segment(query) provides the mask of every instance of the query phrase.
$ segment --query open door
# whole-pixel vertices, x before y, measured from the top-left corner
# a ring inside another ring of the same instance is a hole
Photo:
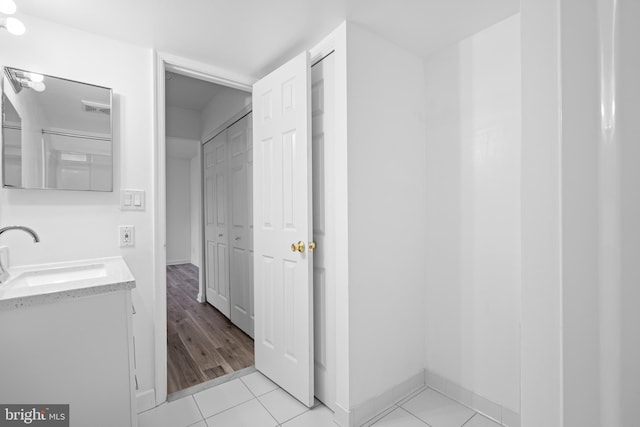
[[[253,88],[254,162],[253,188],[254,224],[255,359],[256,368],[301,402],[310,407],[314,403],[313,298],[312,285],[313,255],[309,250],[309,244],[312,240],[310,72],[309,56],[306,51],[256,83]]]

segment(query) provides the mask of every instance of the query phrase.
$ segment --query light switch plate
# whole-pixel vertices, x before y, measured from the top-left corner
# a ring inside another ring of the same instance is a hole
[[[120,247],[131,247],[135,246],[135,226],[119,226],[119,237]]]
[[[121,189],[121,210],[145,211],[145,190],[125,189]]]

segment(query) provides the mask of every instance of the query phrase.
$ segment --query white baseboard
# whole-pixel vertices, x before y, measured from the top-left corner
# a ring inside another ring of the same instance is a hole
[[[382,393],[352,408],[348,411],[336,404],[336,410],[334,414],[334,421],[342,427],[358,427],[374,419],[386,414],[394,405],[425,386],[425,372],[422,370],[419,372]]]
[[[345,409],[337,403],[335,403],[334,422],[341,427],[351,427],[351,416],[349,410]]]
[[[495,421],[507,427],[521,427],[520,414],[519,414],[503,406],[481,396],[439,375],[427,370],[425,373],[425,381],[427,386],[453,399]]]
[[[155,407],[155,389],[149,389],[147,390],[138,392],[136,395],[137,411],[139,413],[146,411]]]
[[[205,301],[205,297],[202,293],[198,293],[196,300],[200,303],[204,303]]]
[[[168,260],[166,261],[166,265],[172,265],[187,264],[191,264],[191,260],[189,259],[185,259],[187,260]]]

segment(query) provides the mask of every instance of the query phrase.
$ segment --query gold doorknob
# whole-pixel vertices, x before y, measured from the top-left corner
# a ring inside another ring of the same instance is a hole
[[[303,253],[305,250],[305,246],[304,242],[300,241],[299,242],[291,244],[291,250],[294,252],[299,252]]]
[[[311,241],[313,242],[309,242],[308,247],[309,251],[312,252],[316,249],[316,245],[317,246],[315,241]]]

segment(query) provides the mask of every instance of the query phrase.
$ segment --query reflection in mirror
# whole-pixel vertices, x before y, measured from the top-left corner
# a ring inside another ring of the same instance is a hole
[[[113,190],[112,96],[111,89],[7,67],[4,71],[2,83],[2,137],[3,185],[8,188],[108,191]]]

